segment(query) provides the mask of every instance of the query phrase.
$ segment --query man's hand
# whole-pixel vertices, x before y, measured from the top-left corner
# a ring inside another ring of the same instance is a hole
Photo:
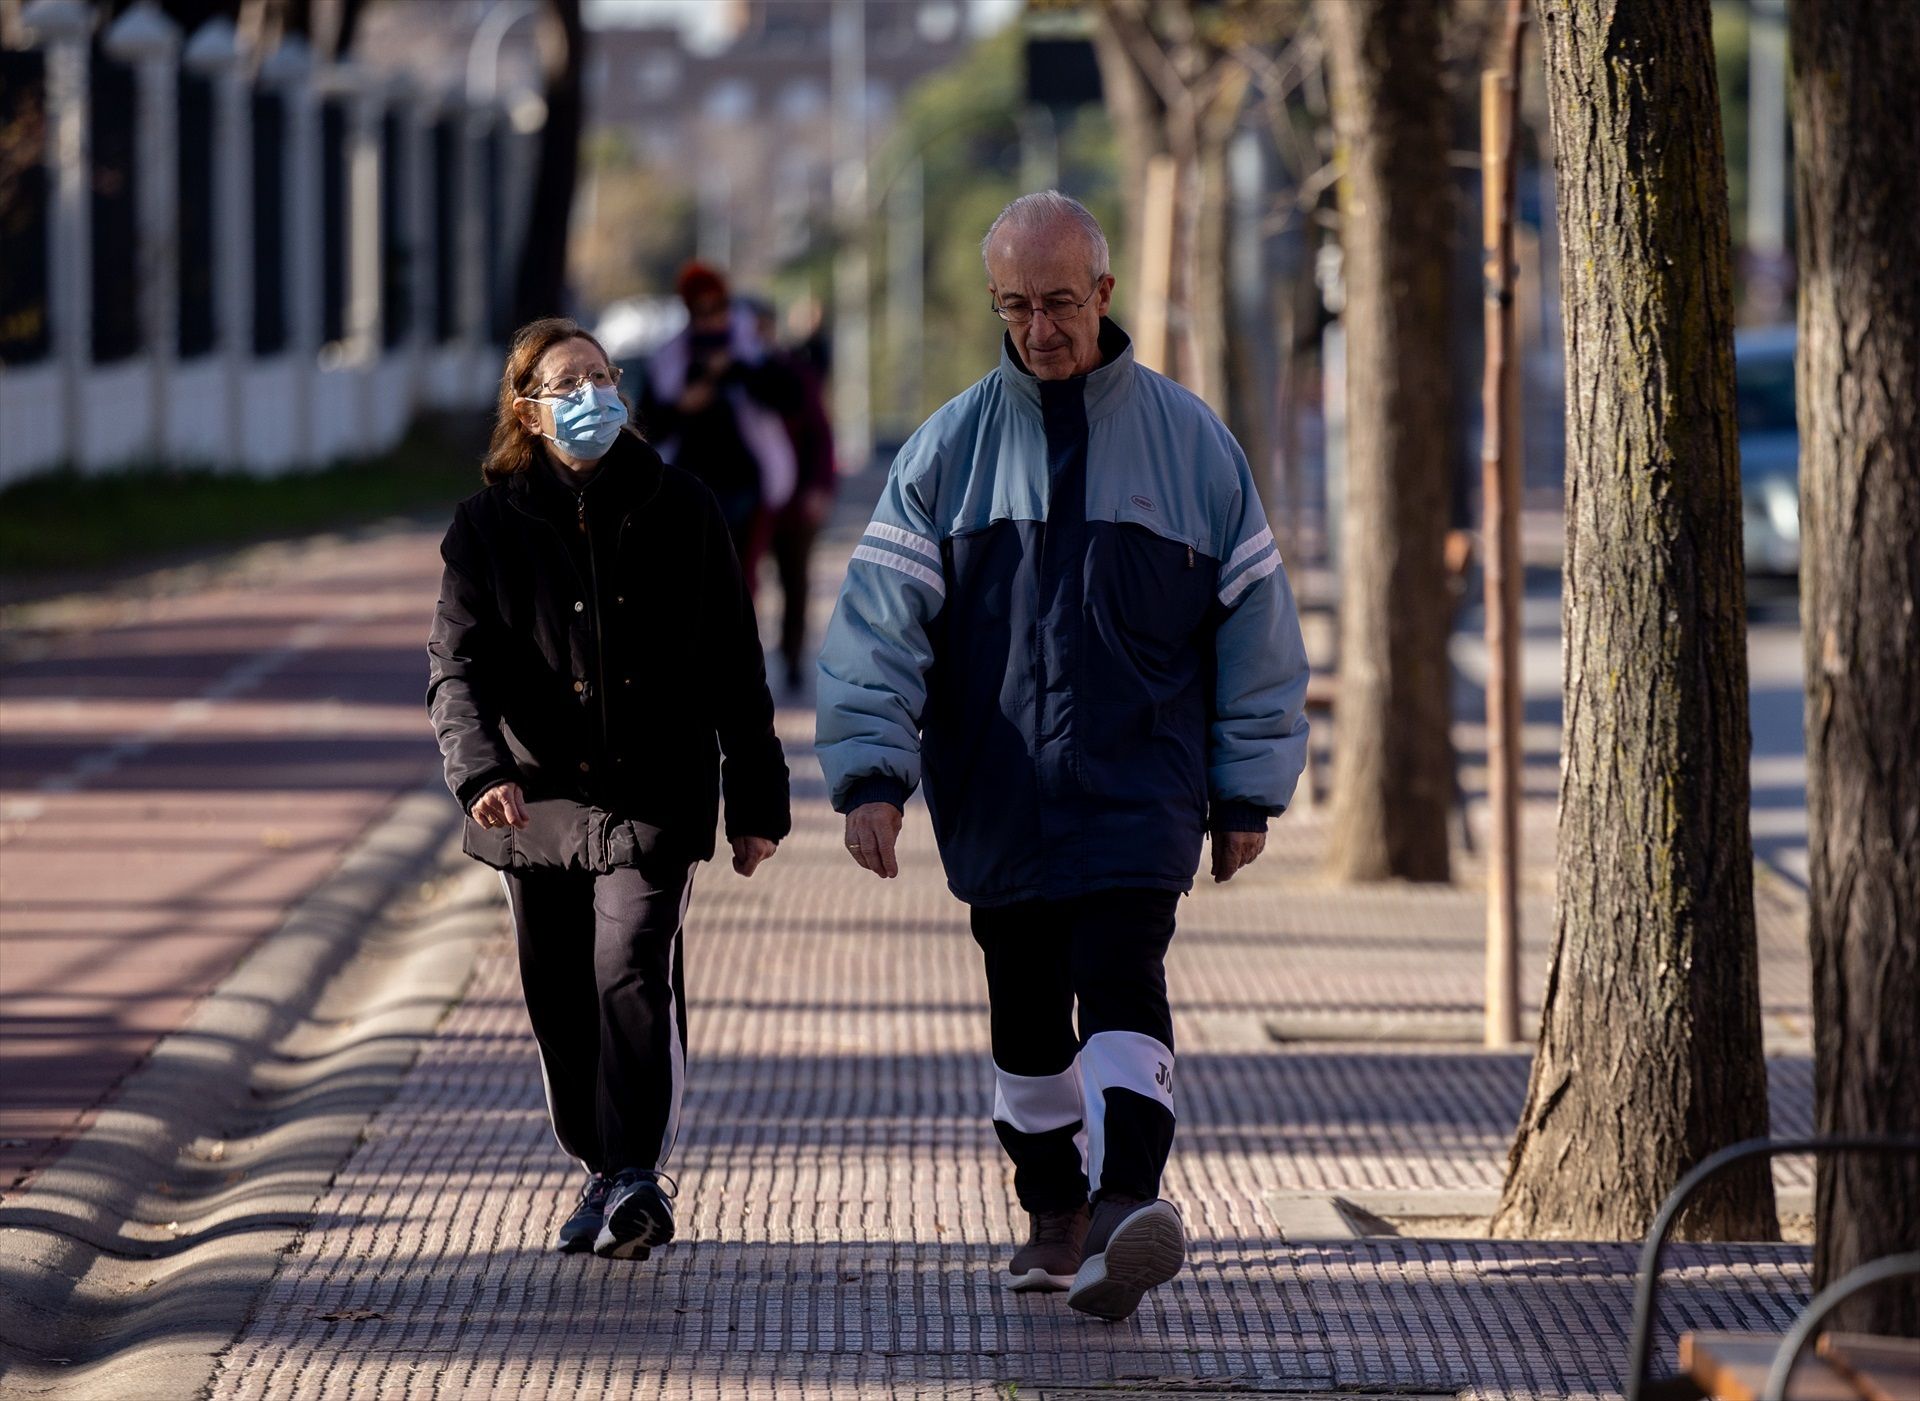
[[[856,808],[846,816],[845,843],[849,854],[859,865],[884,879],[896,878],[899,873],[895,850],[903,819],[902,810],[887,802],[872,802]]]
[[[471,815],[484,828],[508,826],[519,828],[526,826],[529,819],[525,809],[522,789],[517,782],[504,782],[486,791],[472,806]]]
[[[734,870],[744,877],[751,877],[762,863],[774,856],[778,846],[777,841],[755,836],[743,836],[730,839],[733,855],[732,865]]]
[[[676,408],[681,414],[692,415],[704,412],[714,401],[716,391],[713,382],[709,380],[695,380],[688,382],[676,403]]]
[[[1265,832],[1233,832],[1215,831],[1212,835],[1212,875],[1216,883],[1226,883],[1240,870],[1254,862],[1264,850],[1267,839]]]

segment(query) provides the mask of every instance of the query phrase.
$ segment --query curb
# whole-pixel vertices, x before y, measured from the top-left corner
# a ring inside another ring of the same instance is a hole
[[[1261,1199],[1282,1240],[1291,1245],[1388,1237],[1422,1238],[1429,1234],[1422,1225],[1490,1219],[1499,1206],[1499,1190],[1357,1190],[1349,1189],[1336,1192],[1269,1192]],[[1776,1208],[1782,1215],[1812,1215],[1812,1188],[1775,1186]],[[1436,1233],[1443,1238],[1490,1239],[1483,1231],[1443,1229]]]
[[[13,1301],[0,1325],[0,1395],[33,1395],[59,1386],[60,1368],[83,1359],[47,1355],[75,1342],[75,1300],[88,1273],[102,1266],[123,1271],[183,1257],[202,1242],[250,1230],[300,1231],[310,1215],[292,1198],[245,1184],[247,1164],[241,1157],[223,1164],[219,1138],[236,1123],[262,1117],[256,1073],[300,1024],[361,948],[366,935],[407,883],[428,874],[458,828],[457,813],[438,781],[405,794],[355,842],[333,872],[295,906],[149,1055],[79,1137],[0,1209],[0,1291]],[[204,1211],[208,1204],[174,1190],[184,1173],[215,1187],[214,1221],[188,1234],[164,1216]],[[216,1198],[249,1195],[277,1198],[237,1219]],[[81,1341],[106,1343],[103,1315]],[[223,1348],[232,1331],[214,1340],[202,1333],[197,1342]],[[217,1140],[212,1152],[192,1152],[206,1136]],[[138,1314],[147,1302],[127,1299],[127,1314]]]

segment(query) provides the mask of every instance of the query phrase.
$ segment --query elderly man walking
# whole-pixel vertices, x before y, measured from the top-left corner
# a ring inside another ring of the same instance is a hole
[[[906,799],[921,782],[952,891],[968,905],[987,971],[996,1090],[993,1115],[1032,1233],[1008,1266],[1012,1289],[1068,1290],[1071,1306],[1104,1319],[1124,1319],[1185,1260],[1181,1216],[1158,1193],[1174,1135],[1174,1038],[1164,968],[1180,895],[1190,890],[1208,831],[1214,880],[1225,881],[1262,852],[1268,818],[1284,810],[1305,761],[1307,667],[1294,603],[1243,452],[1219,420],[1191,392],[1136,364],[1129,338],[1106,315],[1114,285],[1104,233],[1080,203],[1051,190],[1018,198],[995,222],[982,246],[994,309],[1008,327],[998,368],[937,412],[900,450],[871,524],[854,554],[820,660],[818,749],[854,860],[885,879],[898,875],[895,847]]]

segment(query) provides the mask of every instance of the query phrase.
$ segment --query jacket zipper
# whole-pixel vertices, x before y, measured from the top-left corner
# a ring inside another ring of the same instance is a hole
[[[586,535],[588,547],[589,585],[593,609],[594,654],[596,699],[600,723],[601,756],[606,763],[610,755],[610,729],[607,712],[604,635],[604,629],[597,575],[597,560],[592,534],[587,530],[583,490],[577,497],[580,528]]]
[[[515,509],[551,528],[562,543],[562,553],[577,580],[593,599],[595,611],[593,617],[596,668],[598,672],[594,683],[600,687],[599,706],[603,752],[609,728],[607,716],[604,680],[604,642],[597,588],[597,565],[589,532],[589,576],[583,578],[566,546],[560,528],[548,517],[514,502]],[[623,541],[626,529],[630,526],[635,511],[630,510],[623,518],[617,540]],[[576,519],[584,519],[584,491],[576,493]]]

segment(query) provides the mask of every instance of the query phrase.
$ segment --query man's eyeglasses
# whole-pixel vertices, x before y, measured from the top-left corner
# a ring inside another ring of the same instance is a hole
[[[1036,307],[1022,300],[991,303],[992,309],[997,316],[1009,325],[1025,326],[1038,314],[1044,315],[1056,325],[1071,319],[1097,295],[1098,287],[1086,297],[1076,301],[1065,295],[1046,298]]]
[[[584,375],[563,376],[549,381],[538,388],[531,398],[557,397],[570,398],[588,386],[604,389],[616,387],[620,382],[623,373],[617,366],[596,369]]]

